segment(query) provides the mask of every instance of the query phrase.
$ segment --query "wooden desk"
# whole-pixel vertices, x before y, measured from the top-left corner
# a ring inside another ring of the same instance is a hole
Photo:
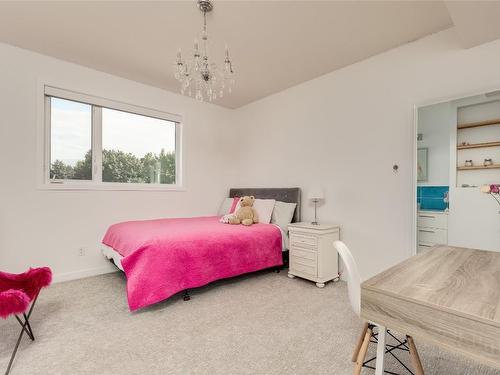
[[[500,369],[500,252],[493,252],[445,246],[437,246],[426,252],[413,257],[368,280],[362,284],[361,299],[361,317],[365,319],[402,333],[410,335],[418,339],[427,340],[490,366]]]

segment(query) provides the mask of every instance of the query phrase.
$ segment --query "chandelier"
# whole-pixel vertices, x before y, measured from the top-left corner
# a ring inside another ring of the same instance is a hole
[[[226,90],[231,93],[234,82],[234,74],[231,60],[229,56],[229,50],[226,45],[225,50],[224,66],[221,70],[209,59],[208,52],[208,38],[206,18],[206,14],[213,10],[213,4],[208,0],[198,0],[198,7],[203,14],[204,21],[201,36],[201,46],[195,38],[193,53],[191,57],[186,61],[182,58],[180,49],[178,50],[174,71],[175,78],[181,83],[181,94],[195,97],[199,101],[207,100],[212,101],[223,96]]]

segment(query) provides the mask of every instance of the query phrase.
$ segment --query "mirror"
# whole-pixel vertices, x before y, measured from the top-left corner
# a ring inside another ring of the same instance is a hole
[[[427,182],[428,180],[428,166],[427,168],[428,160],[428,148],[418,148],[417,151],[417,181],[420,182]]]
[[[429,105],[417,108],[416,166],[417,234],[417,252],[424,251],[437,244],[447,244],[454,246],[500,251],[500,205],[491,189],[488,194],[486,187],[500,185],[500,91],[487,93]]]

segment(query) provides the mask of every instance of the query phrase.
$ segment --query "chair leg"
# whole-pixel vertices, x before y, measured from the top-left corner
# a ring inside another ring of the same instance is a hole
[[[33,332],[30,324],[26,315],[27,314],[23,314],[24,318],[24,321],[16,315],[14,315],[16,319],[22,327],[25,326],[24,330],[25,332],[32,341],[34,341],[35,340]],[[25,324],[26,320],[27,322],[26,327]]]
[[[423,367],[420,360],[416,346],[412,337],[407,335],[407,339],[409,348],[411,362],[416,375],[424,375],[424,372]]]
[[[354,351],[352,357],[352,362],[356,362],[358,357],[359,352],[364,341],[365,336],[368,329],[368,322],[365,322],[363,327],[361,335],[360,335]]]
[[[20,343],[24,333],[25,333],[27,322],[26,320],[25,323],[23,325],[17,341],[13,352],[10,359],[5,375],[7,375],[9,374],[15,357]]]
[[[29,320],[37,299],[38,297],[38,293],[33,300],[29,311],[27,315],[23,313],[25,320],[21,325],[22,327],[17,341],[13,352],[10,359],[5,375],[9,374],[15,357],[20,344],[22,338],[25,333],[30,337],[30,339],[34,340],[34,337],[31,328],[29,324]],[[21,320],[16,316],[17,320],[21,323]]]
[[[386,349],[386,335],[387,331],[386,327],[380,326],[378,326],[377,349],[376,360],[376,364],[375,375],[383,375],[384,373],[384,357]]]
[[[28,335],[33,342],[35,339],[32,328],[31,327],[28,316],[27,317],[26,313],[23,313],[24,318],[27,325],[27,328],[29,332],[29,335]]]
[[[362,344],[359,351],[356,363],[356,366],[354,370],[354,375],[360,375],[367,352],[370,341],[372,334],[372,327],[370,324],[367,328]]]

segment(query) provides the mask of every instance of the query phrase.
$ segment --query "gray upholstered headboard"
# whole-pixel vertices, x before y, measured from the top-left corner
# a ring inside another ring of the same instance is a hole
[[[273,199],[289,203],[297,203],[297,204],[292,222],[299,222],[301,219],[301,193],[300,188],[231,188],[229,192],[229,198],[238,197],[248,195],[252,195],[260,199]]]

